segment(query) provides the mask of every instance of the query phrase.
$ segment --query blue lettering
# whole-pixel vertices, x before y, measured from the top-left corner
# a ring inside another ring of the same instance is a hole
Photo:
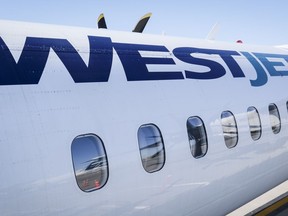
[[[195,71],[185,70],[185,72],[186,78],[195,79],[212,79],[219,78],[225,75],[226,73],[225,68],[219,63],[211,60],[198,58],[192,56],[190,55],[194,53],[213,54],[218,54],[217,52],[215,53],[215,50],[206,49],[192,48],[186,47],[182,47],[180,48],[176,48],[173,50],[173,54],[180,60],[186,63],[200,65],[210,68],[209,72],[202,73],[196,72]]]
[[[250,80],[251,85],[257,87],[261,86],[267,83],[268,79],[267,75],[265,71],[258,61],[249,53],[247,52],[241,52],[241,54],[245,56],[249,61],[255,69],[257,74],[257,79],[255,80]]]
[[[17,65],[10,51],[0,36],[0,84],[3,85],[31,84],[37,84],[40,79],[45,66],[48,55],[49,49],[48,52],[42,49],[44,48],[35,42],[35,39],[31,38],[27,38],[23,50]]]
[[[172,58],[146,57],[142,57],[139,51],[162,52],[170,52],[166,47],[162,46],[151,45],[131,44],[117,43],[113,43],[114,47],[115,48],[124,68],[126,75],[128,81],[133,81],[156,80],[171,80],[184,79],[183,73],[179,71],[173,72],[149,72],[146,65],[149,64],[176,65]]]
[[[224,61],[227,65],[233,76],[234,77],[245,77],[245,76],[242,70],[239,65],[232,56],[240,56],[240,54],[239,53],[235,51],[223,50],[214,50],[215,52],[215,54],[219,54]]]
[[[0,36],[0,85],[19,85],[38,84],[40,80],[49,56],[50,51],[53,50],[66,68],[75,83],[98,82],[107,82],[110,76],[113,57],[113,48],[116,50],[124,69],[128,81],[165,80],[180,80],[184,79],[182,71],[149,71],[147,65],[176,65],[172,57],[155,55],[158,52],[170,53],[166,46],[158,45],[131,44],[125,43],[113,43],[110,37],[106,37],[88,36],[90,49],[88,66],[83,60],[77,51],[68,40],[62,39],[27,37],[18,62],[17,63],[13,57],[11,52]],[[250,80],[251,85],[255,87],[261,86],[266,84],[268,80],[268,75],[265,70],[265,67],[271,76],[288,76],[288,55],[279,54],[259,53],[240,52],[229,50],[222,50],[187,47],[178,47],[173,50],[174,56],[181,61],[190,64],[207,67],[209,71],[203,72],[195,71],[192,66],[188,67],[184,72],[187,79],[217,79],[227,74],[224,65],[212,59],[217,55],[224,61],[234,78],[241,78],[245,76],[240,66],[234,58],[234,56],[242,56],[246,58],[255,69],[257,76],[256,80]],[[211,57],[211,59],[205,58],[193,56],[193,54],[204,54]],[[141,52],[147,52],[148,56],[141,55]]]
[[[288,55],[275,54],[253,53],[261,62],[265,67],[267,69],[271,76],[288,76],[288,71],[286,66],[286,69],[287,70],[282,70],[280,71],[275,68],[276,66],[281,67],[285,66],[282,61],[271,61],[267,58],[273,58],[284,59],[287,63],[288,61]]]
[[[76,83],[85,82],[106,82],[108,81],[112,64],[112,43],[110,38],[96,37],[89,36],[90,48],[90,55],[88,68],[74,47],[65,39],[57,39],[39,38],[27,37],[25,43],[24,47],[18,62],[16,63],[10,51],[4,41],[0,37],[0,85],[38,84],[47,61],[50,49],[53,49],[65,66]]]

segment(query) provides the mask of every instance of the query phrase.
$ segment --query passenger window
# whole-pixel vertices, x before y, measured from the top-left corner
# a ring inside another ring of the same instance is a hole
[[[269,111],[270,119],[272,130],[274,134],[278,134],[280,132],[281,128],[281,124],[280,115],[278,109],[276,105],[272,103],[272,104],[269,105]]]
[[[138,141],[140,152],[143,168],[149,173],[155,172],[160,170],[164,165],[165,161],[165,150],[163,140],[161,133],[159,129],[156,125],[152,124],[145,124],[140,127],[138,131]]]
[[[192,154],[194,158],[199,158],[203,157],[207,153],[208,147],[207,137],[205,127],[203,121],[198,117],[189,117],[186,124],[187,126],[187,130],[190,148],[191,154]]]
[[[248,123],[249,121],[250,132],[252,139],[256,141],[257,140],[260,138],[262,133],[261,122],[259,114],[256,108],[254,107],[250,107],[247,109]]]
[[[228,147],[226,148],[232,148],[236,146],[238,142],[238,133],[237,124],[234,116],[232,112],[228,111],[224,111],[221,115],[221,119],[223,132],[226,146]]]
[[[97,136],[93,134],[82,135],[78,136],[73,140],[71,148],[73,165],[77,184],[81,190],[85,192],[90,192],[102,188],[106,183],[108,179],[108,163],[107,159],[106,154],[102,140]]]

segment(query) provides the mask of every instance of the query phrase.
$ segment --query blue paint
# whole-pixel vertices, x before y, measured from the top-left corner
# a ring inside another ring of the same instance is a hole
[[[285,66],[282,61],[279,61],[280,59],[284,59],[287,63],[288,61],[288,56],[286,55],[275,54],[261,53],[253,53],[261,62],[265,67],[271,76],[288,76],[288,70],[277,70],[276,67],[285,67]],[[272,61],[268,59],[271,58],[275,58],[275,61]],[[278,59],[278,62],[277,60]]]
[[[117,43],[113,43],[113,46],[117,52],[118,56],[119,56],[125,71],[126,75],[128,81],[135,81],[158,80],[171,80],[184,79],[183,75],[181,71],[169,72],[161,71],[163,72],[149,72],[147,66],[148,64],[157,65],[175,65],[175,61],[171,58],[147,57],[142,57],[138,51],[149,51],[150,53],[157,52],[170,52],[166,47],[162,46],[151,45],[131,44]]]
[[[251,63],[255,70],[257,74],[257,79],[255,80],[250,80],[251,86],[258,87],[266,84],[268,80],[267,74],[263,68],[257,60],[257,59],[253,57],[254,56],[247,52],[241,52],[248,60]]]
[[[123,66],[128,81],[170,80],[197,79],[204,80],[222,78],[227,72],[227,67],[234,78],[244,78],[245,74],[234,57],[239,56],[245,57],[251,64],[257,74],[257,79],[250,80],[251,86],[257,87],[265,85],[268,80],[268,75],[265,70],[266,69],[270,76],[288,76],[288,71],[287,66],[283,62],[288,62],[288,55],[273,54],[267,53],[259,53],[239,52],[231,50],[208,49],[189,47],[180,47],[176,48],[171,52],[175,55],[170,55],[171,51],[162,45],[152,45],[121,43],[115,43],[108,37],[88,36],[90,52],[88,66],[83,60],[77,51],[67,39],[43,38],[27,37],[18,62],[16,62],[7,46],[0,36],[0,85],[19,85],[38,84],[40,80],[47,62],[51,50],[54,51],[71,76],[75,83],[98,82],[108,82],[111,70],[113,59],[113,49],[115,49]],[[185,63],[187,67],[184,71],[185,77],[183,75],[183,71],[149,71],[147,65],[155,65],[178,66],[175,62],[176,59]],[[204,66],[208,68],[208,72],[198,72],[193,69],[193,65]],[[145,51],[149,52],[150,57],[141,56],[141,51]],[[197,57],[192,54],[206,54],[205,58]],[[159,56],[159,52],[167,53],[168,55]],[[224,64],[219,62],[219,58],[223,60]],[[218,61],[214,60],[218,57]]]
[[[50,49],[54,51],[65,66],[73,79],[75,83],[88,82],[108,82],[112,64],[112,43],[110,38],[96,37],[89,36],[90,50],[90,55],[88,67],[74,47],[65,39],[57,39],[41,38],[27,37],[18,63],[16,63],[10,51],[4,41],[0,37],[0,85],[13,85],[34,84],[38,84],[47,62]]]
[[[191,64],[199,65],[208,67],[210,71],[200,73],[195,71],[189,70],[185,70],[185,72],[186,78],[193,79],[214,79],[219,78],[225,75],[226,73],[225,68],[219,63],[215,61],[211,60],[194,57],[190,54],[196,53],[197,55],[198,53],[205,54],[215,54],[214,50],[202,49],[196,48],[182,47],[180,48],[176,48],[173,50],[173,54],[180,60],[186,63]]]

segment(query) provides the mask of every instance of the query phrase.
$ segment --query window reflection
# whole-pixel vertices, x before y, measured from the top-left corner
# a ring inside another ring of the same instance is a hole
[[[83,135],[77,137],[73,140],[71,148],[74,171],[77,183],[80,189],[86,192],[88,192],[99,189],[105,185],[108,179],[108,164],[105,150],[102,142],[100,138],[93,134],[89,134]]]
[[[253,140],[258,140],[261,136],[262,131],[260,117],[258,112],[256,108],[254,107],[250,107],[247,109],[248,123],[249,121],[250,133]]]
[[[165,152],[164,145],[161,133],[157,126],[156,126],[152,124],[147,124],[141,126],[138,131],[138,141],[140,152],[142,163],[143,166],[146,171],[150,173],[157,171],[158,171],[164,166],[165,160]]]
[[[277,106],[274,104],[270,104],[269,107],[269,111],[270,121],[273,133],[276,134],[278,134],[280,132],[281,128],[281,123],[280,116]]]
[[[187,130],[190,148],[193,157],[198,158],[202,157],[207,153],[208,147],[206,132],[204,124],[202,120],[198,117],[190,117],[187,121]]]
[[[238,142],[238,133],[237,124],[234,115],[229,111],[223,111],[221,115],[221,119],[223,132],[226,146],[228,147],[226,148],[232,148],[236,146]]]

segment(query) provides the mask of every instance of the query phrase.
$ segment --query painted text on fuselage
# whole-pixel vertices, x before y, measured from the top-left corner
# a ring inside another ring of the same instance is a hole
[[[125,43],[113,42],[110,37],[88,36],[89,44],[89,61],[88,66],[83,60],[78,52],[67,39],[27,37],[18,62],[15,61],[10,50],[0,36],[0,85],[19,85],[38,84],[40,80],[49,57],[50,50],[53,50],[64,65],[73,79],[75,83],[96,82],[108,82],[111,71],[113,60],[113,50],[115,50],[120,59],[126,75],[127,81],[169,80],[197,79],[200,80],[207,80],[216,79],[224,76],[229,70],[234,78],[245,78],[245,67],[236,60],[240,57],[246,60],[250,67],[254,69],[256,79],[250,80],[251,86],[257,87],[265,85],[268,80],[268,76],[288,76],[288,55],[267,53],[243,52],[228,50],[213,49],[190,47],[177,47],[171,50],[163,45],[152,45]],[[184,71],[179,69],[174,71],[149,71],[147,65],[172,65],[176,66],[182,62],[187,66]],[[204,72],[195,69],[195,66],[206,68]],[[143,56],[140,52],[149,52],[150,56]],[[156,53],[166,53],[166,55],[160,56]]]

